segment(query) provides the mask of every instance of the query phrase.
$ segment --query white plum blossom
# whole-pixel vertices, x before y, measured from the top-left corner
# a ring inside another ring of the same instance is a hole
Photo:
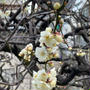
[[[32,89],[35,90],[52,90],[52,87],[53,89],[56,85],[56,81],[57,81],[56,77],[56,73],[55,68],[54,68],[49,71],[51,72],[45,72],[45,70],[44,69],[40,70],[37,72],[33,72],[33,76],[32,85]]]
[[[41,70],[37,72],[34,71],[33,74],[33,79],[37,79],[41,81],[45,81],[43,82],[47,81],[48,77],[47,74],[43,68],[42,70]]]
[[[37,47],[35,51],[35,55],[38,59],[40,62],[45,62],[53,58],[59,58],[60,57],[58,47],[48,48],[47,48],[43,46],[44,47]]]
[[[55,39],[49,38],[50,36],[47,38],[43,37],[39,38],[41,39],[39,40],[42,45],[44,44],[48,47],[51,47],[52,48],[56,46],[57,41]]]
[[[49,54],[49,56],[52,56],[51,59],[54,58],[59,58],[60,56],[60,52],[58,47],[57,46],[52,48],[47,48],[47,50]]]
[[[37,47],[35,51],[35,55],[39,60],[40,61],[47,61],[48,59],[48,55],[49,55],[46,49],[44,48],[46,47]]]
[[[41,36],[39,40],[40,43],[43,44],[44,44],[48,47],[54,47],[56,45],[56,41],[57,40],[53,39],[53,35],[49,32],[47,31],[43,31],[42,33],[41,31]]]
[[[55,39],[54,38],[53,34],[48,31],[45,31],[41,32],[40,36],[41,34],[41,36],[39,40],[40,43],[43,44],[44,44],[48,47],[52,47],[56,46],[56,42],[57,43]],[[47,29],[46,28],[46,30],[47,30]]]
[[[57,45],[61,42],[63,42],[63,38],[62,37],[59,33],[55,32],[57,33],[53,33],[51,27],[47,27],[49,28],[46,28],[46,30],[41,32],[40,34],[40,38],[39,41],[41,46],[46,45],[46,46],[52,48],[57,46],[55,45]]]
[[[51,32],[47,31],[43,31],[40,33],[41,37],[45,37],[47,39],[52,38],[49,36],[52,36]]]

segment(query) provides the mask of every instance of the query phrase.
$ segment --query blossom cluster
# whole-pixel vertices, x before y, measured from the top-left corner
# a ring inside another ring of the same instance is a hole
[[[33,74],[32,87],[33,90],[52,90],[52,87],[53,89],[56,85],[56,81],[57,81],[55,68],[54,68],[49,71],[51,72],[45,72],[45,70],[44,69],[40,70],[37,72],[34,71]]]
[[[31,55],[33,51],[33,45],[31,43],[29,44],[23,49],[21,51],[19,54],[19,56],[24,58],[24,60],[29,61],[30,61]]]
[[[57,45],[61,42],[63,42],[63,39],[61,35],[59,34],[61,33],[55,32],[54,34],[51,27],[47,27],[49,28],[46,28],[46,30],[41,32],[39,42],[40,42],[40,46],[42,47],[37,47],[35,51],[35,55],[38,59],[40,61],[45,61],[50,60],[50,59],[59,57],[59,53]]]

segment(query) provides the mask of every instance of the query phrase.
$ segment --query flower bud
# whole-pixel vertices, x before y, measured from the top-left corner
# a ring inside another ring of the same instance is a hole
[[[59,24],[64,24],[64,19],[61,18],[59,22],[61,23]]]
[[[28,51],[32,51],[34,49],[31,47],[26,47],[25,49]]]
[[[59,64],[63,65],[62,64],[64,63],[60,61]]]
[[[21,51],[18,55],[21,57],[25,56],[24,55]]]
[[[56,2],[53,7],[56,11],[57,10],[61,7],[61,4],[58,2]]]
[[[28,51],[32,51],[33,50],[33,46],[30,42],[30,44],[29,44],[24,48]]]
[[[26,61],[30,61],[31,56],[29,55],[30,56],[25,55],[24,58]]]
[[[51,67],[55,66],[54,65],[54,63],[52,62],[48,62],[48,65]]]
[[[72,47],[68,47],[68,50],[72,50]]]
[[[61,19],[61,17],[62,16],[58,15],[58,19]]]

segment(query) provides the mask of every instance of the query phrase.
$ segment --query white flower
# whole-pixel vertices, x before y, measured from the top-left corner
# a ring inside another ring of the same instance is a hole
[[[41,37],[45,37],[46,39],[50,38],[51,34],[51,33],[47,31],[43,31],[40,33]]]
[[[46,82],[48,78],[47,74],[43,68],[42,70],[38,71],[37,75],[38,73],[37,78],[38,80]]]
[[[49,40],[47,39],[51,40],[53,38],[53,34],[51,32],[47,31],[43,31],[40,33],[41,39],[42,37],[46,40]]]
[[[58,42],[54,39],[50,39],[52,40],[48,40],[44,43],[49,47],[52,47],[50,48],[56,47],[57,43]]]
[[[34,71],[33,73],[33,77],[32,86],[34,90],[38,90],[36,89],[41,90],[51,90],[50,84],[49,86],[47,83],[46,84],[48,77],[48,76],[44,69],[41,70],[37,72]]]
[[[61,42],[63,42],[63,39],[61,35],[52,33],[52,30],[49,26],[47,29],[46,27],[46,30],[41,32],[40,36],[41,36],[39,40],[41,46],[45,45],[50,48],[56,47],[56,45],[57,45]]]
[[[56,85],[56,80],[57,82],[56,76],[56,72],[54,68],[50,71],[50,73],[45,72],[45,70],[43,69],[37,72],[33,72],[33,76],[32,85],[33,90],[52,90],[52,87],[53,89]]]
[[[57,45],[61,42],[63,42],[63,39],[61,35],[55,34],[55,35],[52,33],[52,29],[50,27],[45,29],[47,30],[42,32],[41,32],[40,36],[41,36],[39,40],[41,46],[43,46],[44,43],[46,46],[52,48],[57,46],[55,45]]]
[[[43,31],[42,33],[41,31],[41,36],[39,40],[41,44],[44,44],[48,47],[52,47],[56,46],[56,42],[57,43],[55,39],[54,40],[54,35],[51,33],[47,31]]]
[[[49,39],[47,39],[43,37],[41,37],[39,41],[41,42],[39,43],[44,43],[47,47],[51,47],[51,48],[56,46],[57,42],[55,39],[47,38]]]
[[[46,49],[44,48],[46,47],[37,47],[35,51],[35,55],[39,60],[40,61],[47,61],[48,57],[48,53]]]

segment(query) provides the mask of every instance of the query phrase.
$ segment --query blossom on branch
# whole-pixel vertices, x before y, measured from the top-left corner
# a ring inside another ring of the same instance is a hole
[[[21,51],[19,54],[19,56],[24,58],[24,60],[29,61],[30,61],[32,50],[33,52],[33,45],[31,43],[29,44],[23,49]]]
[[[37,47],[35,51],[35,55],[38,59],[40,62],[45,62],[53,58],[59,58],[60,54],[59,56],[59,49],[57,45],[62,42],[63,42],[63,39],[59,32],[54,32],[56,33],[53,32],[51,27],[47,27],[46,30],[41,32],[39,42],[40,42],[40,46],[42,47]]]
[[[55,45],[57,45],[61,42],[63,42],[63,39],[61,35],[56,33],[53,33],[51,28],[49,27],[47,28],[46,29],[46,30],[41,32],[40,36],[41,36],[39,40],[41,47],[44,43],[44,45],[47,45],[45,46],[52,48],[57,46]]]
[[[56,68],[54,68],[49,71],[51,72],[45,72],[45,70],[44,69],[40,70],[37,72],[34,71],[33,74],[32,86],[33,90],[52,90],[52,87],[53,89],[56,85],[56,80],[57,82],[56,75],[57,75],[55,69]]]
[[[35,52],[35,56],[40,60],[38,61],[47,61],[48,59],[49,54],[48,53],[46,49],[44,48],[46,47],[37,47]]]

